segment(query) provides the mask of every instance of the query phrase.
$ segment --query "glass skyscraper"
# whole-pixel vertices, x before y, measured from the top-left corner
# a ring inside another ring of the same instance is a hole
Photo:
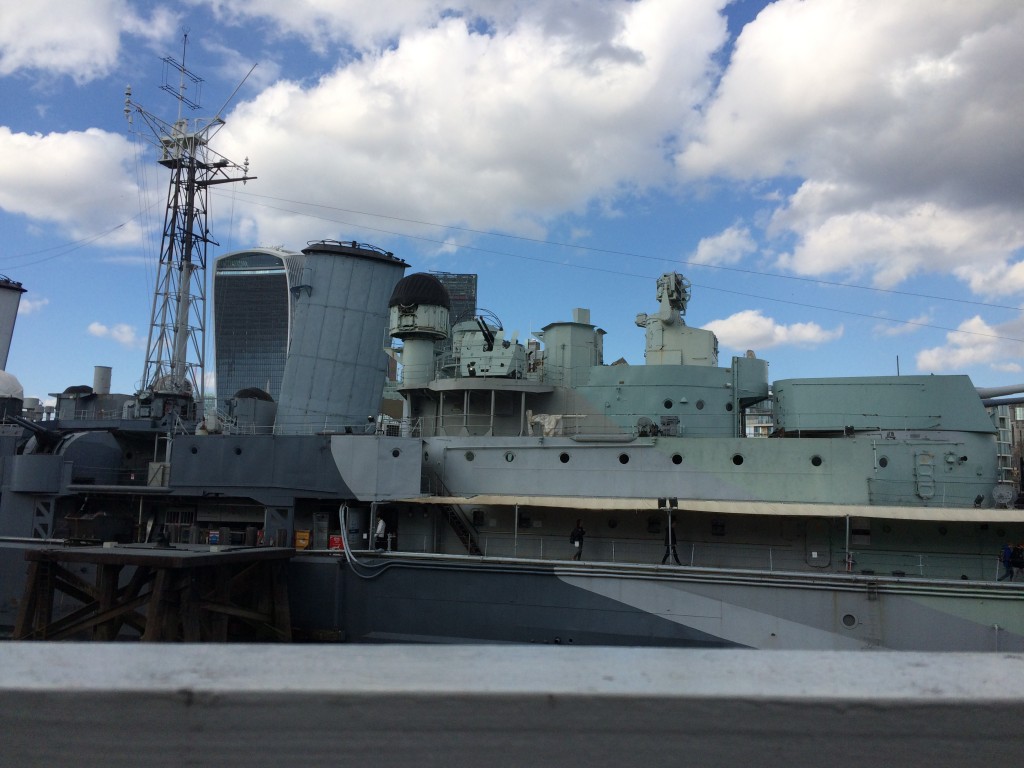
[[[293,308],[292,287],[300,283],[305,258],[303,254],[274,248],[257,248],[223,255],[215,261],[213,288],[213,306],[217,408],[222,412],[228,412],[227,403],[239,390],[258,387],[278,402],[289,347]]]

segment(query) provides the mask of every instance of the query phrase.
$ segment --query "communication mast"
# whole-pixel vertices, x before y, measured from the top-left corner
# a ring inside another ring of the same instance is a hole
[[[206,267],[208,245],[220,245],[211,239],[208,227],[208,191],[212,185],[249,180],[247,158],[241,166],[211,150],[208,143],[224,123],[220,115],[224,107],[213,118],[190,118],[182,116],[185,109],[198,110],[202,80],[184,66],[188,33],[184,37],[181,63],[170,57],[164,57],[164,84],[160,87],[176,96],[179,114],[173,124],[167,123],[132,100],[130,86],[126,89],[124,112],[131,127],[136,112],[153,133],[146,138],[160,151],[159,163],[171,171],[144,369],[140,385],[139,404],[152,400],[154,395],[163,395],[165,414],[173,408],[178,414],[195,417],[194,402],[202,402],[205,393]],[[168,78],[176,74],[178,82],[173,86]],[[181,399],[180,408],[172,401]]]

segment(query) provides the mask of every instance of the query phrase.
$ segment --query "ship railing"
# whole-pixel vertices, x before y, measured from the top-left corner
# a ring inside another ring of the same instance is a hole
[[[526,436],[566,437],[575,438],[590,436],[647,437],[710,437],[732,435],[731,427],[726,429],[720,419],[711,415],[688,418],[685,425],[674,423],[663,424],[652,420],[648,414],[637,413],[616,416],[616,424],[603,415],[572,413],[546,413],[529,410],[526,416],[498,417],[492,418],[489,413],[447,413],[442,417],[423,417],[421,423],[426,435],[461,436],[486,436],[492,434],[492,429],[500,430],[500,435],[519,434]],[[484,407],[490,407],[489,399]]]
[[[290,422],[284,425],[278,424],[266,425],[222,423],[220,427],[222,434],[241,435],[365,435],[384,434],[396,436],[402,433],[402,420],[386,419],[356,424],[340,422],[336,423],[327,421],[317,422]]]
[[[769,545],[679,541],[676,547],[680,565],[693,567],[787,572],[800,571],[834,573],[847,572],[844,552],[840,550],[817,550],[817,557],[810,557],[804,546]],[[932,579],[964,579],[974,581],[990,581],[1001,575],[1002,569],[996,556],[973,553],[955,553],[865,552],[855,551],[849,572],[857,574]],[[474,532],[483,557],[536,559],[560,561],[570,560],[576,552],[567,535],[516,535],[510,532],[482,533],[478,529]],[[665,554],[664,542],[610,537],[586,536],[582,561],[624,564],[660,564]],[[432,534],[410,534],[401,534],[398,550],[419,553],[435,552],[435,541]],[[677,564],[669,553],[666,565]]]
[[[522,436],[574,437],[587,436],[612,436],[634,438],[643,432],[635,425],[622,425],[610,424],[606,419],[580,414],[543,414],[537,413],[512,425],[506,420],[501,428],[501,434],[518,431],[522,431]],[[447,414],[442,417],[421,417],[417,422],[423,434],[451,436],[486,436],[491,434],[494,422],[488,414]]]
[[[730,567],[754,570],[787,571],[806,569],[803,551],[784,546],[740,545],[724,545],[705,543],[680,543],[676,549],[681,565],[701,567]],[[477,543],[484,557],[563,560],[572,559],[575,550],[567,535],[516,535],[510,532],[494,533],[482,533],[476,528]],[[587,536],[584,542],[583,561],[625,564],[659,564],[665,552],[664,543],[622,538]],[[400,550],[427,553],[434,551],[434,540],[431,534],[402,534]],[[670,554],[668,564],[675,564]]]
[[[887,551],[873,551],[853,550],[851,571],[859,574],[926,578],[931,579],[992,580],[1003,574],[998,554],[923,552],[918,553]]]
[[[116,409],[102,410],[85,409],[87,410],[75,410],[73,418],[76,420],[81,420],[85,421],[92,420],[109,420],[122,418],[123,412],[121,407]]]

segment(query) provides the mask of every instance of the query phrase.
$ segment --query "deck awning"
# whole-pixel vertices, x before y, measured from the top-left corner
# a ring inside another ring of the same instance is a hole
[[[1024,510],[983,508],[852,505],[814,503],[792,503],[757,501],[736,501],[675,499],[674,511],[789,517],[855,517],[902,520],[993,523],[1024,523]],[[422,496],[400,500],[411,503],[468,506],[515,506],[597,511],[609,510],[657,511],[663,509],[659,498],[580,497],[482,494],[471,496]]]

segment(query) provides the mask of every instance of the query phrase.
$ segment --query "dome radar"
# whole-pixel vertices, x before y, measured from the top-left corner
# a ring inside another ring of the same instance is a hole
[[[395,356],[402,363],[402,381],[405,388],[427,386],[434,375],[435,344],[449,337],[450,296],[445,286],[435,277],[426,273],[414,273],[403,278],[396,284],[389,302],[389,335],[403,341],[403,349]]]

